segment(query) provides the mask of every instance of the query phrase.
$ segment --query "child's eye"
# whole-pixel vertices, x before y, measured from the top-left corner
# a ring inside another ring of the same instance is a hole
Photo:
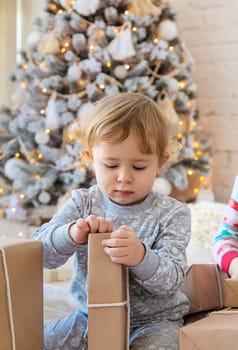
[[[147,167],[143,166],[134,166],[132,167],[136,170],[143,170]]]
[[[119,166],[115,164],[105,164],[103,165],[107,168],[114,169],[112,168],[116,168]]]

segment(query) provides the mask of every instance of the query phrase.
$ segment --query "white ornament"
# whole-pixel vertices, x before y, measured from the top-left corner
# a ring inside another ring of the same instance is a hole
[[[19,174],[18,169],[24,168],[26,167],[26,163],[21,159],[17,158],[12,158],[8,160],[7,160],[4,166],[4,173],[9,179],[14,180],[19,177]]]
[[[79,80],[81,76],[82,73],[80,68],[79,68],[78,64],[74,63],[74,64],[70,66],[67,73],[67,77],[70,83],[71,82],[75,82]]]
[[[56,106],[54,95],[48,102],[46,109],[46,113],[45,124],[46,128],[48,128],[54,130],[58,129],[59,125],[59,117]]]
[[[80,0],[76,0],[73,7],[79,14],[86,16],[90,15],[95,13],[97,9],[99,4],[99,0],[90,0],[84,1]]]
[[[36,143],[39,144],[46,144],[48,143],[50,139],[49,134],[42,130],[41,130],[36,133],[34,138]]]
[[[45,191],[43,191],[39,194],[38,198],[39,202],[43,203],[41,204],[46,204],[50,202],[51,197],[49,193]]]
[[[174,21],[167,19],[168,20],[163,20],[159,25],[158,30],[159,28],[159,36],[163,39],[170,41],[176,38],[177,36],[177,27]]]
[[[116,37],[112,40],[108,46],[108,51],[114,60],[122,61],[128,58],[132,57],[136,55],[136,52],[134,48],[132,37],[131,27],[131,23],[130,22],[126,22],[117,32],[117,33]]]
[[[170,183],[167,179],[160,177],[159,177],[155,179],[153,187],[153,191],[159,192],[161,194],[165,195],[169,195],[171,192],[172,191],[172,187]]]
[[[128,76],[128,72],[125,67],[124,65],[119,65],[115,67],[114,72],[115,77],[119,79],[124,79]]]

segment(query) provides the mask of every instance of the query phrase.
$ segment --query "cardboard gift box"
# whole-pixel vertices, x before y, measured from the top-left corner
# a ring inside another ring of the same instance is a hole
[[[238,326],[238,310],[229,310],[226,309],[218,311],[212,313],[206,317],[200,320],[183,327],[180,330],[180,350],[237,350],[238,346],[237,342]]]
[[[223,305],[223,285],[224,275],[218,268],[216,264],[193,264],[187,269],[184,281],[182,286],[182,290],[188,298],[190,305],[189,314],[191,314],[203,311],[222,309]]]
[[[0,241],[0,334],[0,350],[43,350],[43,279],[42,243],[38,241],[21,240],[6,240]]]
[[[101,240],[108,238],[110,234],[104,233],[89,234],[88,247],[88,350],[96,350],[100,349],[107,350],[124,350],[129,349],[129,298],[127,278],[127,271],[124,265],[113,263],[105,252],[101,244]]]
[[[224,279],[224,306],[228,307],[232,307],[237,308],[238,306],[238,279],[231,279],[227,278],[229,279]]]

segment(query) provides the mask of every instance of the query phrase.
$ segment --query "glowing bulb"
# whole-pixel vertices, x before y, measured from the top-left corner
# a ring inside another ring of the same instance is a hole
[[[19,196],[20,199],[24,199],[25,197],[25,196],[22,192]]]
[[[92,43],[89,47],[89,50],[93,50],[94,49],[94,45]]]
[[[45,113],[45,109],[41,109],[40,112],[41,115],[44,115]]]
[[[153,43],[156,44],[159,42],[158,38],[154,38],[156,39],[153,39]]]
[[[194,171],[191,169],[190,168],[187,172],[188,175],[190,176],[194,174]]]
[[[129,64],[125,64],[125,66],[124,66],[126,70],[129,70],[130,69],[130,65]]]
[[[38,154],[38,159],[43,159],[43,154],[41,153]]]
[[[46,128],[45,131],[46,134],[50,134],[50,129],[48,128]]]
[[[24,235],[23,232],[19,231],[21,232],[18,232],[18,236],[21,237],[25,236]]]
[[[27,87],[27,83],[25,82],[21,82],[20,85],[21,88],[25,89]]]
[[[178,139],[180,139],[184,136],[183,135],[182,133],[178,133],[177,136]]]
[[[21,154],[18,152],[16,152],[15,155],[16,158],[20,158]]]
[[[16,212],[16,208],[12,207],[14,208],[11,208],[11,210],[14,214]]]
[[[126,15],[130,14],[129,13],[129,11],[127,10],[123,13]]]
[[[60,51],[62,52],[60,53],[65,53],[66,52],[66,48],[64,47],[63,48],[62,47]]]
[[[132,30],[133,32],[137,32],[138,28],[137,30],[137,27],[133,27]]]
[[[199,157],[203,154],[202,151],[197,151],[196,154],[197,157]]]
[[[193,147],[196,148],[198,148],[200,144],[198,144],[200,143],[196,141],[196,143],[195,141]]]
[[[41,175],[38,173],[37,172],[34,176],[35,179],[37,180],[41,179]]]
[[[68,138],[70,141],[74,141],[74,135],[71,133],[68,134]]]
[[[181,89],[185,88],[186,84],[185,82],[181,81],[179,81],[178,84],[179,89]]]
[[[3,194],[4,193],[4,189],[1,187],[0,188],[0,194]]]
[[[179,122],[180,127],[181,126],[185,123],[181,120]]]
[[[193,190],[194,194],[198,194],[199,193],[199,189],[198,188],[194,188]]]
[[[168,50],[171,52],[174,51],[174,47],[172,46],[170,46]]]
[[[206,179],[205,178],[204,176],[200,176],[199,179],[200,182],[202,182]]]
[[[105,85],[104,84],[100,84],[99,86],[101,90],[102,88],[102,91],[105,87]]]
[[[42,91],[42,93],[47,93],[47,89],[45,88],[43,88]]]
[[[107,62],[106,65],[109,69],[112,65],[112,63],[111,62]]]

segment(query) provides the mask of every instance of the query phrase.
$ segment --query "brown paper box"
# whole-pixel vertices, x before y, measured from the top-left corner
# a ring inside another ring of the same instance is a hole
[[[238,348],[237,338],[238,330],[238,310],[222,310],[213,313],[206,317],[200,320],[183,327],[180,330],[180,350],[237,350]]]
[[[224,306],[229,307],[238,307],[238,279],[224,279]]]
[[[43,282],[42,273],[43,269],[42,254],[42,243],[38,241],[21,240],[0,241],[0,350],[43,350]]]
[[[218,269],[216,264],[194,264],[189,267],[186,274],[182,288],[182,290],[188,298],[190,305],[189,314],[198,312],[211,310],[215,310],[219,309],[223,307],[223,273]]]
[[[128,347],[128,310],[126,269],[123,265],[113,263],[106,254],[101,244],[102,239],[108,238],[109,234],[99,233],[89,235],[88,248],[88,308],[88,350],[126,350]]]

